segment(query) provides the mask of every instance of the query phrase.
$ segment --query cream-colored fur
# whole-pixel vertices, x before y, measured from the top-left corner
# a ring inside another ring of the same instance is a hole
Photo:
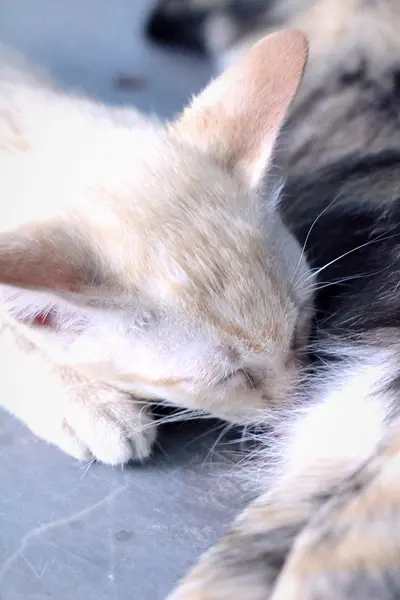
[[[311,310],[312,287],[302,252],[276,212],[277,191],[262,198],[260,191],[279,129],[301,78],[306,56],[305,36],[289,30],[261,41],[246,57],[207,88],[177,120],[166,127],[130,111],[109,108],[77,96],[69,96],[4,59],[0,71],[0,264],[2,331],[0,338],[3,361],[1,404],[24,421],[35,433],[79,458],[92,456],[112,465],[148,455],[156,433],[146,400],[161,400],[180,407],[206,411],[234,422],[253,422],[267,408],[288,402],[298,373],[296,348],[306,338]],[[51,328],[34,326],[35,315],[49,313]]]

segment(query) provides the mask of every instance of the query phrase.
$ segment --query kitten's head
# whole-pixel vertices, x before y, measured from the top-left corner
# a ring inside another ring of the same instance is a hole
[[[11,311],[27,319],[48,310],[56,333],[53,351],[57,357],[62,343],[63,359],[143,398],[162,399],[179,406],[204,410],[237,423],[256,420],[260,410],[288,401],[297,377],[296,351],[307,339],[312,302],[308,268],[299,246],[281,221],[277,211],[277,190],[268,179],[261,193],[277,134],[301,78],[308,48],[301,33],[289,31],[267,37],[244,58],[209,86],[178,119],[164,128],[146,123],[131,129],[112,119],[66,103],[52,122],[50,108],[43,116],[51,121],[43,136],[43,120],[20,151],[14,148],[1,178],[10,198],[1,223],[15,221],[0,235],[0,274]],[[29,211],[35,218],[27,221]]]

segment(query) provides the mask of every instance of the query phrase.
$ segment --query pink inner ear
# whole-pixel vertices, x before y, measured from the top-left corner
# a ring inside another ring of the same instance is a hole
[[[7,290],[5,294],[0,296],[0,301],[6,311],[17,321],[28,326],[50,329],[59,333],[80,334],[87,330],[90,325],[88,315],[77,307],[71,305],[65,304],[58,299],[50,296],[41,296],[26,290],[14,291],[16,290]]]
[[[51,311],[43,311],[34,316],[27,324],[29,324],[40,327],[45,327],[50,328],[54,327],[54,321],[52,317]]]
[[[16,320],[27,325],[31,326],[51,328],[53,329],[57,327],[57,309],[47,304],[45,307],[41,307],[29,302],[21,303],[21,294],[10,294],[5,297],[5,307]]]

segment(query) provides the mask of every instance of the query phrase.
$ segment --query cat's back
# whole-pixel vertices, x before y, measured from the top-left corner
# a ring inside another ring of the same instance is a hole
[[[37,218],[83,204],[91,196],[88,191],[107,186],[116,173],[128,168],[128,157],[140,153],[141,142],[151,128],[143,116],[133,108],[109,107],[80,93],[68,92],[58,88],[48,76],[26,62],[24,58],[0,44],[0,189],[4,190],[2,197],[7,199],[7,205],[0,204],[3,229],[15,225],[15,219],[27,222],[33,218]]]
[[[400,275],[399,253],[400,249],[400,73],[398,61],[400,50],[400,11],[396,2],[369,3],[363,9],[343,10],[343,18],[335,26],[340,33],[337,44],[325,34],[323,23],[320,31],[314,33],[315,49],[303,88],[287,125],[287,141],[283,146],[289,174],[283,204],[285,216],[306,248],[312,266],[319,270],[319,291],[317,301],[321,326],[330,328],[341,335],[343,331],[370,335],[371,330],[398,326],[400,315],[397,285]]]
[[[53,153],[64,152],[78,152],[80,146],[95,146],[96,140],[92,136],[119,134],[124,130],[141,129],[146,123],[145,119],[135,108],[108,106],[77,91],[66,91],[58,87],[49,76],[30,64],[21,56],[0,44],[0,149],[3,159],[7,152],[14,148],[35,151],[46,150],[50,146]]]

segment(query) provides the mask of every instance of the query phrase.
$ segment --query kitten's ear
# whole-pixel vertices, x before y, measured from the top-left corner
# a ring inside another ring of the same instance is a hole
[[[65,227],[59,227],[47,224],[43,225],[37,224],[22,226],[13,231],[0,233],[0,283],[24,289],[52,292],[61,295],[78,295],[101,285],[101,268],[97,260],[83,239],[78,239],[76,235]]]
[[[307,39],[303,33],[295,30],[285,30],[266,37],[258,43],[244,56],[205,89],[171,126],[175,130],[187,140],[215,158],[222,167],[236,172],[250,188],[258,185],[269,164],[276,139],[288,109],[301,80],[307,59],[308,49]]]

